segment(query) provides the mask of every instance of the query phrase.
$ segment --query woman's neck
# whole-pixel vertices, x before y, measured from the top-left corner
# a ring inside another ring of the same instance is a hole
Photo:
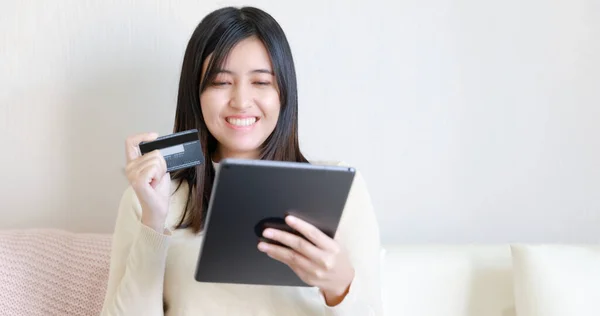
[[[217,163],[226,158],[247,159],[259,159],[259,154],[258,150],[249,152],[235,152],[226,150],[219,148],[214,154],[212,158],[211,156],[212,161]]]

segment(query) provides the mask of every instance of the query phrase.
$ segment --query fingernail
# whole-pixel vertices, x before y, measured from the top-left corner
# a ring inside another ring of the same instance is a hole
[[[263,231],[263,236],[268,238],[272,238],[273,237],[273,233],[270,229],[266,229],[268,230]]]
[[[287,219],[290,223],[294,223],[296,222],[296,218],[293,216],[289,215],[288,217],[287,215]]]
[[[267,243],[261,242],[258,245],[258,249],[262,251],[266,251],[268,248],[269,247],[265,244]]]

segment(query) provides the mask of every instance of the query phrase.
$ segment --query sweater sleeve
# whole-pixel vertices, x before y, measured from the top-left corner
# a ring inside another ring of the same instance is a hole
[[[142,315],[154,316],[163,315],[163,287],[166,259],[170,236],[158,233],[152,229],[141,223],[141,207],[133,190],[130,186],[124,193],[121,199],[113,235],[110,264],[109,278],[101,315],[105,316]]]
[[[323,297],[319,294],[325,310],[325,315],[338,316],[356,315],[367,316],[378,316],[383,315],[383,305],[381,295],[380,264],[380,235],[379,228],[370,197],[366,184],[361,174],[357,172],[352,186],[347,201],[335,238],[347,251],[355,270],[355,277],[345,298],[341,303],[333,307],[327,306]],[[339,164],[347,167],[345,163]]]

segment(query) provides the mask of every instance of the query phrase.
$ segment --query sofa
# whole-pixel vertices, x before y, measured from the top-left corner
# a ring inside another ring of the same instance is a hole
[[[600,315],[600,249],[594,246],[544,245],[385,245],[382,250],[382,280],[385,315],[402,316],[584,316]],[[22,316],[55,315],[99,315],[109,269],[111,236],[100,234],[80,234],[54,229],[0,230],[0,315]]]
[[[515,244],[498,245],[464,245],[450,246],[438,245],[416,246],[398,245],[385,247],[383,264],[384,300],[386,315],[441,316],[600,316],[600,246],[591,244],[581,245],[553,244]]]
[[[94,234],[78,234],[56,229],[28,229],[24,230],[8,230],[0,231],[0,315],[15,316],[42,316],[99,315],[102,305],[109,271],[111,239],[110,235]]]

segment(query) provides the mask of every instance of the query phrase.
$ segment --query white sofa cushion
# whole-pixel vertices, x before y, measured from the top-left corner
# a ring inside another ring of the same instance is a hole
[[[387,246],[383,268],[383,291],[385,315],[438,316],[514,316],[514,309],[510,249],[508,245],[488,246],[430,246],[417,245],[413,246]]]
[[[523,245],[519,244],[511,246],[513,262],[515,301],[517,316],[600,316],[600,247],[572,245]]]

